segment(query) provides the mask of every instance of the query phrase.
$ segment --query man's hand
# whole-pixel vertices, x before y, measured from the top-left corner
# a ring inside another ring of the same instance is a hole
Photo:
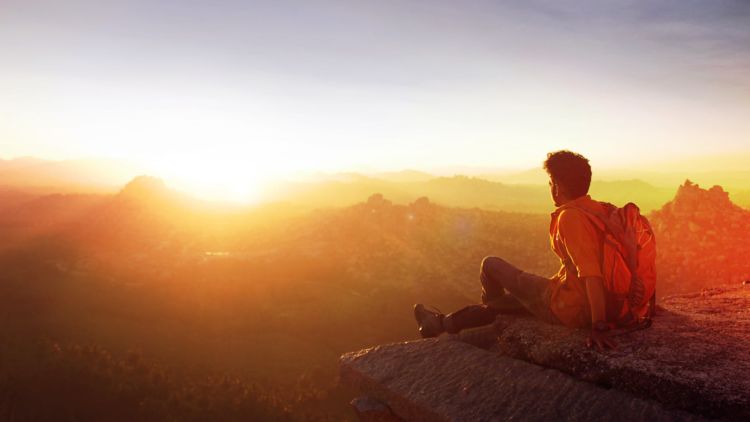
[[[599,351],[603,351],[607,348],[613,349],[617,349],[617,345],[609,336],[608,332],[604,331],[600,331],[592,329],[587,339],[586,344],[588,348],[596,347]]]
[[[611,327],[606,323],[605,302],[604,280],[600,277],[585,277],[584,280],[591,311],[592,329],[586,343],[589,348],[595,346],[600,351],[604,351],[606,348],[617,349],[616,343],[609,337],[608,331]]]

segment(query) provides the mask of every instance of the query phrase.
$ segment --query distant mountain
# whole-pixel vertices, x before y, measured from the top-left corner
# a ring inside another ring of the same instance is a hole
[[[151,176],[142,175],[136,177],[125,185],[118,195],[122,197],[128,197],[148,199],[152,199],[156,197],[161,197],[167,195],[171,195],[172,193],[167,187],[163,180],[159,178]]]
[[[593,169],[592,194],[600,197],[604,200],[617,203],[629,200],[640,204],[642,209],[655,209],[671,198],[674,193],[674,186],[678,186],[687,178],[701,184],[709,186],[720,185],[734,196],[738,203],[746,207],[750,207],[750,171],[737,169],[722,169],[716,165],[710,166],[702,161],[707,166],[699,166],[681,168],[670,166],[655,170],[637,168],[617,169]],[[484,179],[496,182],[511,184],[546,185],[549,178],[542,167],[514,173],[488,173],[478,176]],[[713,170],[700,170],[711,166]],[[627,199],[626,195],[632,195],[632,199]]]
[[[371,177],[382,180],[393,182],[424,182],[435,178],[436,176],[428,173],[414,170],[402,170],[404,171],[392,172],[374,173]]]
[[[43,193],[112,192],[143,171],[139,167],[120,160],[98,159],[91,159],[52,161],[27,157],[9,160],[0,160],[0,186],[21,188]]]
[[[302,173],[298,174],[295,180],[302,181],[309,183],[330,182],[334,181],[339,182],[348,182],[365,181],[371,179],[400,183],[407,182],[417,182],[430,180],[438,176],[421,171],[406,169],[406,170],[387,172],[346,172],[328,173],[322,172]]]
[[[397,203],[406,204],[426,195],[435,203],[446,206],[471,208],[476,207],[491,210],[499,210],[515,212],[549,213],[554,209],[547,184],[515,184],[490,181],[482,178],[462,176],[425,178],[409,182],[397,182],[374,178],[361,177],[347,181],[331,181],[315,183],[289,183],[276,185],[269,199],[278,201],[282,200],[311,208],[337,207],[351,205],[364,200],[374,193],[380,193]],[[596,199],[613,203],[621,206],[628,202],[636,202],[644,213],[657,209],[671,198],[675,189],[658,187],[639,180],[604,181],[596,180],[591,185],[591,195]]]
[[[412,185],[413,192],[423,192],[421,196],[428,196],[437,203],[448,206],[457,207],[476,207],[485,209],[518,212],[549,213],[554,208],[550,198],[548,186],[536,186],[514,185],[488,181],[480,178],[461,176],[454,176],[435,179],[419,185]]]
[[[656,170],[620,169],[606,170],[595,172],[595,178],[603,180],[617,180],[640,179],[654,186],[661,187],[668,187],[679,186],[684,180],[689,179],[702,185],[708,186],[719,185],[729,192],[735,192],[745,190],[750,190],[750,171],[746,170],[701,170],[701,166],[690,169],[679,169],[655,171]]]
[[[492,181],[513,184],[540,185],[547,185],[549,177],[545,171],[540,167],[523,171],[486,173],[481,174],[477,177]]]
[[[590,189],[590,194],[595,199],[612,203],[616,205],[621,206],[629,202],[633,202],[637,204],[642,212],[646,213],[659,208],[666,202],[671,199],[675,192],[674,188],[663,188],[654,186],[641,180],[634,179],[635,180],[606,181],[596,180],[592,182]]]
[[[720,173],[727,172],[748,172],[748,162],[750,162],[750,150],[719,154],[703,154],[699,156],[664,160],[650,160],[637,169],[645,168],[654,169],[666,173],[698,171],[711,173],[716,172]]]
[[[346,182],[333,181],[317,183],[286,183],[277,185],[268,199],[275,201],[286,201],[312,208],[338,207],[352,205],[365,200],[374,193],[379,193],[399,204],[410,203],[421,197],[427,196],[435,203],[446,206],[471,208],[475,207],[493,210],[544,213],[550,211],[552,206],[547,186],[518,186],[492,182],[478,178],[462,176],[432,178],[421,181],[405,182],[395,182],[374,178],[367,178]]]
[[[12,191],[0,191],[0,251],[17,248],[35,239],[42,237],[46,238],[57,233],[63,228],[73,224],[80,224],[91,210],[95,209],[104,202],[105,196],[93,194],[63,194],[37,195],[24,192]],[[55,242],[46,242],[49,247],[55,247]]]
[[[0,159],[0,170],[8,170],[34,166],[42,164],[47,163],[47,161],[37,158],[33,157],[21,157],[17,158],[8,160]]]
[[[364,174],[353,172],[340,172],[332,173],[316,171],[317,172],[301,172],[293,174],[290,178],[294,181],[300,183],[311,183],[334,182],[351,182],[369,179],[370,177]]]
[[[180,192],[168,187],[162,179],[152,176],[142,175],[136,177],[125,185],[115,196],[115,200],[121,202],[129,202],[134,203],[140,206],[158,210],[163,213],[178,211],[182,209],[197,209],[206,205],[206,201],[201,201],[185,193]]]
[[[548,213],[552,207],[547,190],[548,176],[541,167],[524,171],[496,170],[477,176],[439,176],[415,170],[363,173],[315,173],[301,174],[296,180],[274,183],[264,188],[264,204],[284,202],[301,210],[352,205],[365,200],[374,193],[381,193],[396,203],[407,204],[425,195],[438,204],[454,207],[473,207],[518,212]],[[0,160],[0,200],[4,196],[10,202],[0,205],[0,210],[13,201],[11,192],[38,194],[65,193],[114,193],[144,170],[134,165],[115,160],[102,160],[98,159],[54,161],[26,157],[10,160]],[[647,170],[613,169],[595,170],[591,190],[592,197],[620,205],[634,201],[645,212],[657,209],[674,195],[674,188],[688,178],[704,185],[722,185],[737,204],[750,209],[750,171],[732,170],[691,171],[670,168],[663,172]]]

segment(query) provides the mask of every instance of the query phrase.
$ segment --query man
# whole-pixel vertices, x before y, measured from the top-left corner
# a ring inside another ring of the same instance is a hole
[[[528,312],[545,322],[579,328],[590,327],[591,331],[587,340],[587,347],[595,346],[600,350],[617,347],[607,333],[611,326],[606,320],[604,280],[601,265],[601,240],[597,229],[580,208],[596,213],[603,213],[603,206],[588,195],[591,179],[591,168],[587,159],[579,154],[564,150],[548,154],[543,166],[550,178],[549,185],[553,202],[557,208],[551,216],[550,233],[552,249],[561,260],[562,266],[555,276],[547,278],[524,272],[498,257],[487,257],[481,262],[480,279],[482,287],[482,305],[472,305],[447,315],[426,309],[422,304],[415,305],[414,311],[422,337],[434,337],[443,332],[456,333],[463,329],[490,324],[498,314]]]

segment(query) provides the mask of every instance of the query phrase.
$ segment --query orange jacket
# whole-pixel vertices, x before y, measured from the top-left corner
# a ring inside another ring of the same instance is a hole
[[[562,264],[560,269],[556,275],[552,277],[551,310],[561,323],[570,327],[585,327],[591,324],[590,310],[585,286],[583,282],[584,277],[602,277],[601,260],[601,242],[599,233],[586,215],[574,207],[579,207],[597,212],[604,212],[603,206],[598,202],[591,199],[589,195],[584,195],[558,208],[551,214],[550,233],[551,246],[554,252],[559,258]]]

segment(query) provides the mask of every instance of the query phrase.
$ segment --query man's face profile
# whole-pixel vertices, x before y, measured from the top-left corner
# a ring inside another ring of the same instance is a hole
[[[554,205],[558,207],[562,205],[559,190],[559,186],[550,176],[549,184],[551,196],[553,201]]]

